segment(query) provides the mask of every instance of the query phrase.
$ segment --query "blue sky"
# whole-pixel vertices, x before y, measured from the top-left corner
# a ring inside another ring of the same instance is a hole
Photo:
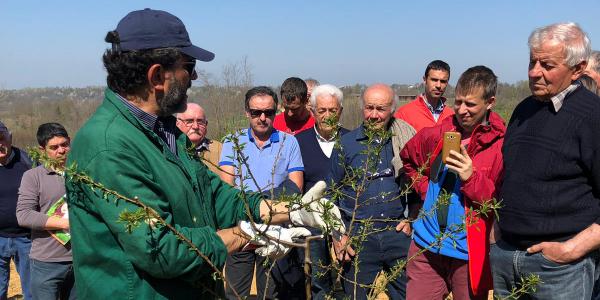
[[[313,77],[324,83],[340,85],[381,82],[390,83],[414,83],[420,81],[425,67],[432,59],[445,59],[452,67],[451,83],[455,82],[461,72],[470,66],[482,64],[492,68],[502,81],[511,83],[525,79],[528,58],[527,37],[534,28],[556,22],[571,21],[578,22],[588,34],[595,49],[600,49],[600,1],[594,1],[409,1],[138,1],[0,1],[0,88],[8,88],[104,85],[105,75],[101,62],[101,55],[108,46],[103,40],[106,32],[115,28],[118,21],[130,11],[147,7],[169,11],[184,21],[193,43],[215,53],[216,59],[208,63],[199,63],[198,67],[216,75],[220,74],[223,65],[237,61],[247,55],[255,77],[255,84],[279,85],[288,76]]]

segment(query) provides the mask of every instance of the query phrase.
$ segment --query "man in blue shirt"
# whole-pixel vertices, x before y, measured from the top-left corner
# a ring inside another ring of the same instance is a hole
[[[330,184],[339,186],[339,190],[333,193],[342,213],[342,219],[346,224],[346,235],[334,239],[334,247],[339,260],[345,262],[358,259],[358,269],[355,275],[355,262],[344,264],[343,283],[345,293],[357,299],[365,299],[369,290],[359,285],[371,285],[381,270],[389,270],[406,257],[410,241],[410,226],[404,217],[406,202],[404,190],[404,176],[402,166],[397,164],[399,151],[415,132],[413,128],[402,120],[394,120],[391,115],[395,109],[395,94],[389,86],[382,84],[375,84],[366,89],[362,96],[362,103],[364,123],[356,129],[342,136],[340,149],[334,149],[331,158]],[[387,291],[391,299],[405,299],[406,276],[402,275],[392,279],[388,284]],[[357,244],[361,247],[360,253],[355,252]],[[350,244],[350,236],[357,238]]]
[[[288,191],[301,191],[303,186],[303,174],[304,168],[298,144],[295,137],[272,128],[277,106],[277,95],[269,87],[261,86],[250,89],[245,96],[245,108],[250,127],[235,134],[227,137],[222,149],[220,165],[222,169],[221,178],[226,182],[246,191],[265,193],[275,193],[275,188],[286,183],[293,182],[286,186]],[[258,297],[262,299],[262,293],[265,292],[267,268],[263,266],[264,258],[258,256],[252,251],[244,251],[228,256],[225,271],[228,281],[242,297],[249,294],[255,262],[256,266]],[[271,283],[267,294],[274,293]],[[228,298],[235,298],[227,288]]]

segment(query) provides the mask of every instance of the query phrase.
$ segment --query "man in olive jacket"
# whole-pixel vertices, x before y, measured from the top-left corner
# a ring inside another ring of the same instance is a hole
[[[139,206],[106,194],[102,190],[68,177],[66,184],[70,215],[74,267],[78,299],[199,299],[216,298],[223,286],[210,275],[222,268],[227,254],[241,249],[249,240],[239,233],[238,222],[250,218],[259,221],[268,219],[273,223],[285,222],[292,218],[295,223],[310,226],[323,226],[323,220],[315,214],[304,210],[289,211],[281,204],[271,207],[257,195],[246,195],[244,202],[240,192],[226,184],[206,168],[190,150],[193,146],[186,135],[177,129],[173,113],[185,111],[187,97],[186,92],[196,77],[195,60],[211,61],[214,54],[191,44],[183,23],[176,17],[166,12],[147,9],[129,13],[105,39],[113,45],[104,54],[103,59],[108,75],[104,102],[80,130],[74,140],[67,166],[76,165],[77,172],[85,174],[105,187],[129,198],[136,199],[154,210],[205,255],[212,265],[194,252],[167,227],[148,217],[125,221],[126,214],[141,211]],[[247,215],[245,202],[250,210]]]

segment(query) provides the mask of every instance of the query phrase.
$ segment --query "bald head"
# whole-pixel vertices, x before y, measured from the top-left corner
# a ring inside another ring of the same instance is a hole
[[[206,135],[208,122],[206,118],[204,109],[199,105],[195,103],[188,103],[185,111],[177,114],[177,125],[180,130],[185,133],[194,145],[199,145],[204,139]]]
[[[381,127],[385,125],[391,120],[392,114],[395,109],[395,94],[389,85],[378,83],[368,87],[364,92],[361,98],[363,107],[363,116],[365,121],[372,122],[378,127]]]

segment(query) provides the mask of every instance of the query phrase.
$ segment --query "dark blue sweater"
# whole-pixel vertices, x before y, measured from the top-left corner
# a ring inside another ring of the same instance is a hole
[[[0,237],[7,237],[26,236],[30,234],[30,229],[19,227],[16,217],[16,206],[18,195],[18,191],[23,173],[31,168],[31,161],[25,153],[16,147],[12,147],[12,150],[15,155],[11,161],[5,166],[0,166]]]
[[[325,180],[331,168],[330,159],[323,152],[318,142],[314,128],[296,134],[295,136],[299,144],[304,167],[304,192],[308,191],[315,183],[321,180]],[[342,127],[339,132],[343,135],[350,131]]]
[[[501,191],[502,207],[499,211],[499,223],[504,239],[517,246],[526,247],[541,241],[557,241],[566,240],[594,223],[600,223],[600,98],[586,89],[580,87],[566,97],[560,110],[556,112],[551,102],[542,102],[530,97],[524,100],[515,108],[507,129],[503,147],[504,168],[505,172]]]

